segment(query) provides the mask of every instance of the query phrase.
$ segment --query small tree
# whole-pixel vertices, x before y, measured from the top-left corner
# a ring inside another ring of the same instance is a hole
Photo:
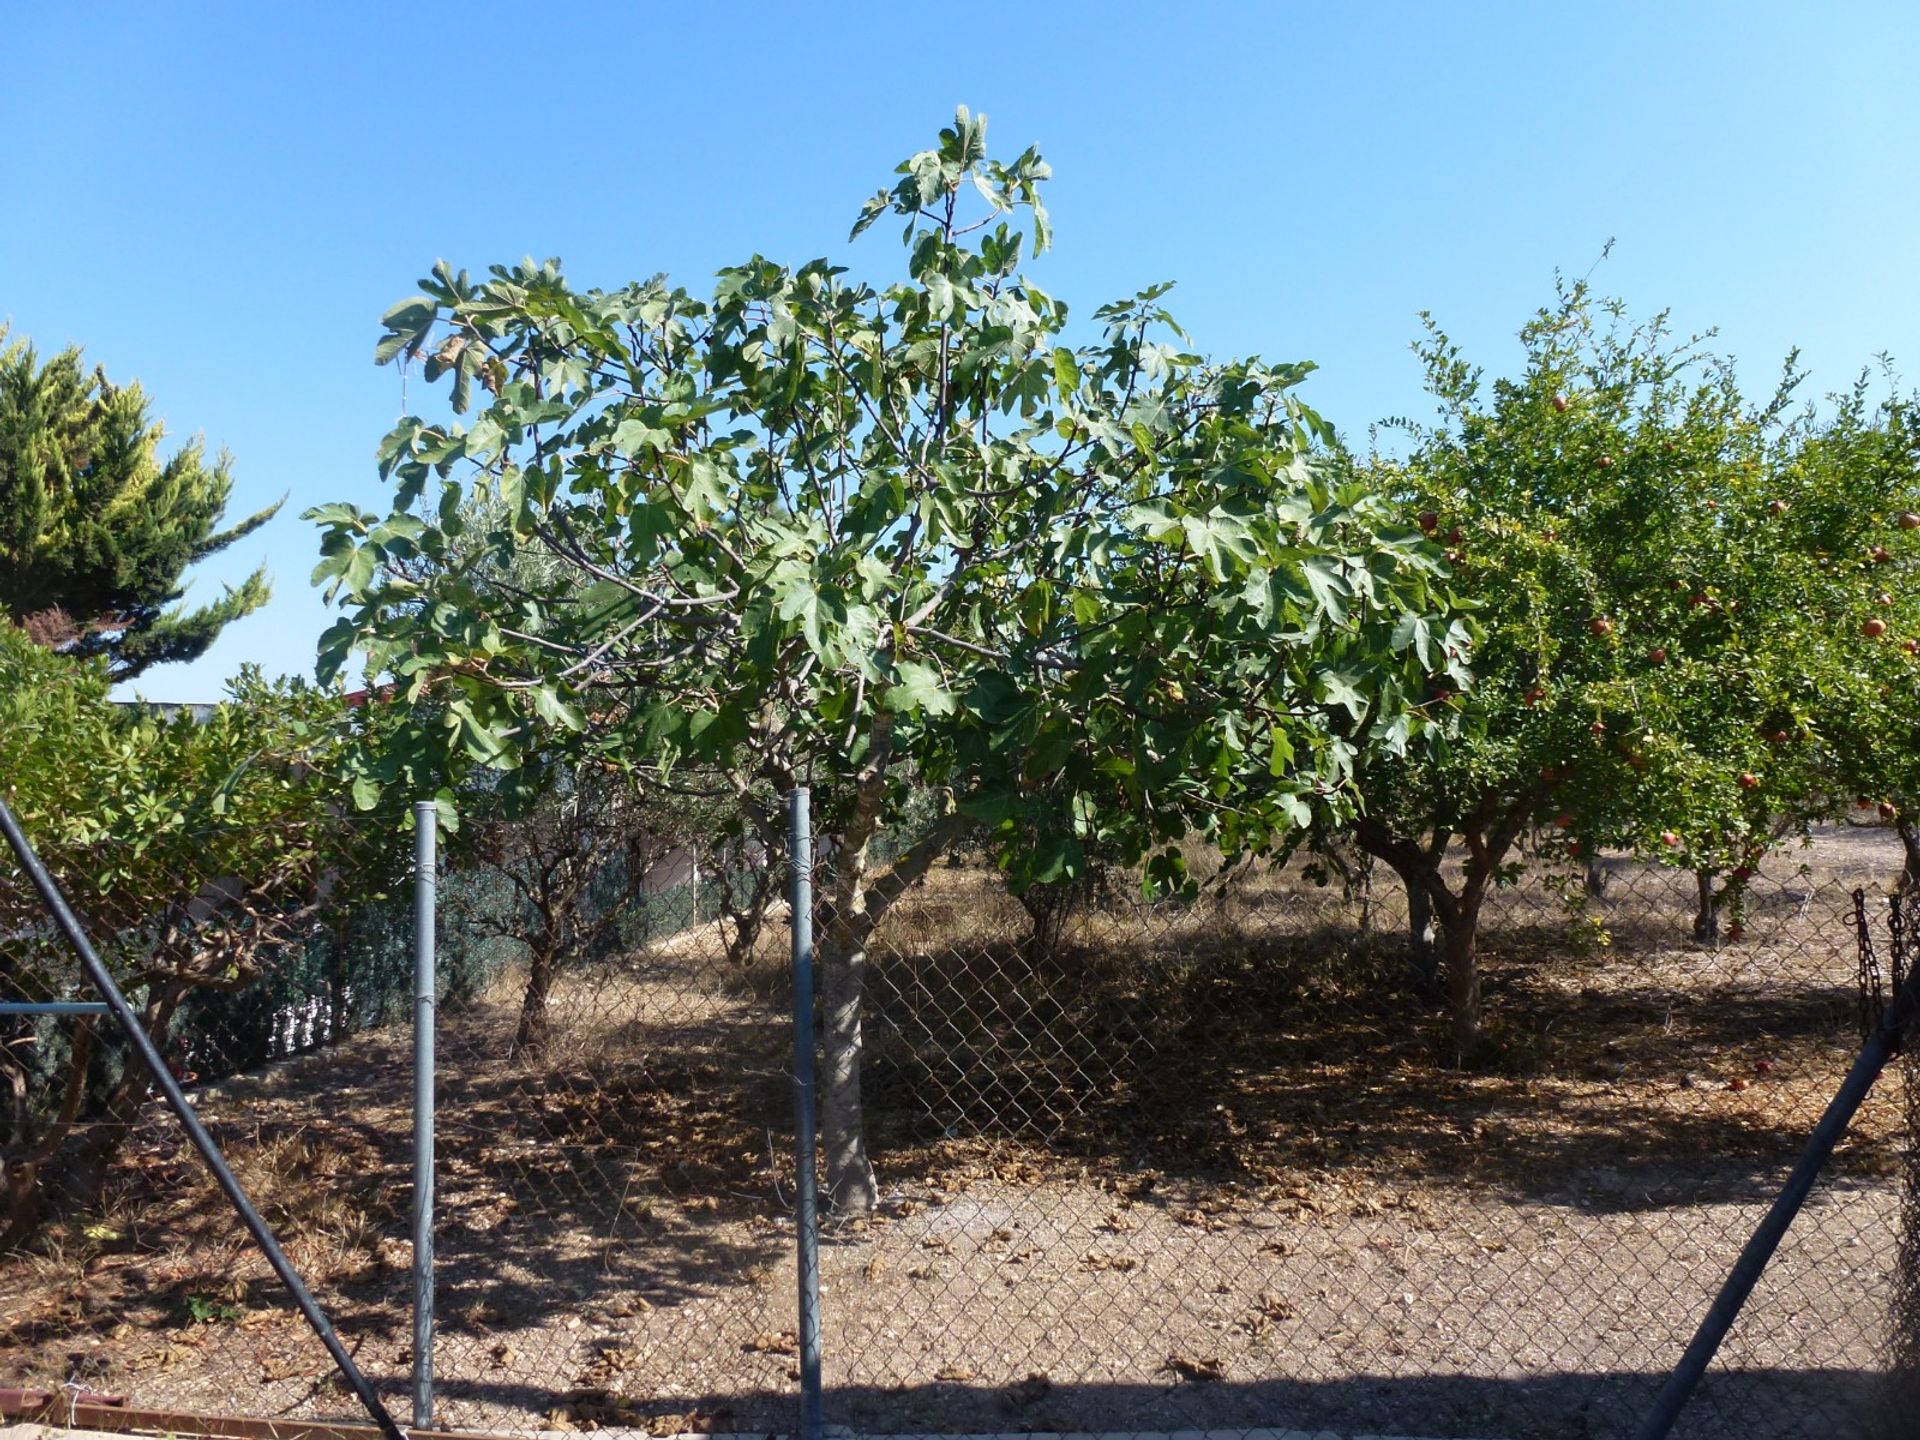
[[[662,825],[659,809],[647,807],[626,778],[590,763],[548,773],[546,792],[521,814],[497,815],[482,827],[471,827],[466,848],[504,882],[510,902],[476,917],[479,928],[522,945],[528,954],[528,973],[510,1055],[538,1059],[546,1053],[550,1031],[550,997],[561,964],[607,950],[616,944],[629,909],[642,899],[659,866],[688,851],[686,837]]]
[[[729,962],[740,967],[750,964],[775,906],[783,894],[786,875],[784,836],[767,838],[742,834],[737,818],[722,813],[706,832],[714,837],[694,853],[704,858],[716,911],[715,922]]]
[[[855,235],[889,214],[902,222],[906,278],[873,288],[823,260],[790,270],[759,258],[722,271],[709,302],[657,280],[609,292],[573,290],[555,263],[496,269],[480,284],[444,266],[388,315],[378,359],[426,356],[428,378],[449,378],[457,414],[478,380],[488,401],[469,426],[404,418],[380,449],[396,502],[385,519],[339,504],[311,512],[325,529],[319,579],[348,609],[323,640],[323,666],[336,670],[355,651],[445,718],[409,738],[511,773],[551,735],[583,734],[637,773],[720,776],[748,835],[770,845],[781,824],[770,798],[811,783],[833,868],[821,940],[825,1037],[823,1144],[831,1203],[849,1211],[877,1199],[861,1118],[862,997],[873,927],[966,825],[987,825],[1017,886],[1072,877],[1095,851],[1147,862],[1153,883],[1182,883],[1176,839],[1195,827],[1232,849],[1343,805],[1357,754],[1380,735],[1401,744],[1421,723],[1406,695],[1458,664],[1434,547],[1308,458],[1319,423],[1290,393],[1307,367],[1206,363],[1186,350],[1155,289],[1097,311],[1087,344],[1066,344],[1067,308],[1019,273],[1049,237],[1037,151],[1003,164],[986,157],[984,122],[966,111],[862,210]],[[501,559],[535,546],[575,573],[563,583],[505,587],[464,555],[461,512],[477,491],[504,505],[508,519],[484,538]],[[888,866],[871,849],[921,785],[940,796],[934,822]],[[1007,221],[1024,212],[1032,244]]]
[[[340,804],[342,756],[380,716],[347,708],[339,696],[244,674],[210,715],[164,717],[113,704],[107,666],[53,655],[11,624],[0,624],[0,774],[13,810],[162,1049],[182,1003],[195,992],[241,990],[316,935],[324,894],[344,875],[366,894],[369,877],[400,873],[400,816],[355,817]],[[83,1209],[94,1202],[115,1149],[129,1132],[150,1081],[136,1066],[104,1078],[90,1060],[99,1043],[91,1019],[80,1019],[62,1065],[41,1075],[30,1028],[0,1030],[0,1076],[12,1098],[0,1121],[0,1248],[22,1241],[38,1222],[50,1192]],[[0,875],[0,995],[32,999],[59,997],[77,971],[25,876],[6,854]]]
[[[161,459],[162,426],[150,419],[147,399],[138,384],[113,386],[99,368],[88,374],[78,349],[66,349],[42,365],[33,349],[0,329],[0,611],[43,643],[83,656],[105,656],[113,680],[131,679],[153,665],[190,660],[204,653],[226,625],[262,607],[271,593],[263,568],[207,606],[182,609],[184,571],[258,529],[278,511],[277,503],[224,530],[219,527],[234,483],[226,455],[209,464],[198,440]]]
[[[1766,406],[1744,404],[1729,366],[1692,341],[1676,342],[1661,316],[1638,326],[1576,285],[1526,327],[1523,372],[1488,386],[1437,328],[1419,348],[1443,420],[1416,428],[1405,460],[1373,459],[1371,472],[1447,544],[1483,630],[1472,693],[1431,697],[1461,716],[1457,730],[1435,730],[1402,757],[1368,753],[1358,771],[1366,806],[1353,831],[1363,848],[1394,868],[1409,889],[1416,931],[1429,911],[1439,922],[1439,954],[1413,946],[1423,982],[1444,993],[1459,1054],[1477,1046],[1482,1022],[1477,941],[1485,896],[1516,870],[1519,847],[1538,830],[1544,856],[1579,867],[1597,844],[1622,845],[1694,869],[1702,881],[1701,935],[1716,933],[1719,902],[1747,880],[1765,851],[1823,809],[1815,712],[1841,656],[1829,638],[1857,622],[1864,554],[1833,528],[1835,509],[1859,503],[1858,474],[1850,464],[1831,465],[1815,485],[1800,463],[1819,427],[1786,411],[1797,377],[1791,370]],[[1456,847],[1465,850],[1457,880],[1442,864]]]

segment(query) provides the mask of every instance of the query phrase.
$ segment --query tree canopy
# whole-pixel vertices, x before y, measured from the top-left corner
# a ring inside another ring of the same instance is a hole
[[[131,679],[154,665],[191,660],[205,652],[226,625],[262,607],[271,593],[263,567],[204,607],[181,607],[186,570],[251,533],[277,513],[277,503],[225,529],[220,526],[234,485],[227,455],[209,461],[199,439],[161,457],[164,428],[150,417],[148,399],[139,384],[114,385],[98,367],[88,372],[78,349],[69,347],[42,364],[32,346],[0,329],[0,609],[41,642],[76,655],[105,657],[113,680]]]
[[[1920,400],[1894,393],[1874,404],[1865,375],[1850,392],[1838,397],[1832,418],[1794,457],[1786,476],[1794,502],[1808,529],[1816,564],[1807,578],[1821,591],[1844,592],[1821,638],[1838,661],[1820,666],[1818,688],[1806,698],[1806,727],[1817,740],[1812,787],[1831,812],[1855,811],[1892,822],[1903,840],[1909,884],[1920,884],[1920,590],[1914,582],[1920,549]],[[1783,597],[1789,619],[1819,612],[1800,595]]]
[[[1913,536],[1898,517],[1913,491],[1912,447],[1853,403],[1825,419],[1793,409],[1794,365],[1762,405],[1743,399],[1731,366],[1697,338],[1674,337],[1663,315],[1638,323],[1582,285],[1568,288],[1523,329],[1524,369],[1489,383],[1437,327],[1420,348],[1441,421],[1409,428],[1414,442],[1405,458],[1373,460],[1372,475],[1447,545],[1482,630],[1472,689],[1453,699],[1460,725],[1430,731],[1403,756],[1369,751],[1359,775],[1366,806],[1353,831],[1362,847],[1403,876],[1420,920],[1429,905],[1444,938],[1444,977],[1459,1049],[1478,1043],[1480,1010],[1475,942],[1480,904],[1530,845],[1550,862],[1582,859],[1603,843],[1689,867],[1701,877],[1705,931],[1777,840],[1831,810],[1836,775],[1869,772],[1864,756],[1888,754],[1887,725],[1913,725],[1913,655],[1891,639],[1892,575],[1911,560]],[[1467,852],[1457,877],[1442,868],[1453,846]]]
[[[447,379],[456,417],[485,395],[470,424],[406,416],[380,447],[395,502],[386,517],[335,504],[310,512],[325,531],[317,578],[346,609],[321,642],[328,671],[356,652],[439,718],[369,764],[368,788],[432,769],[432,750],[512,773],[551,735],[576,735],[603,759],[664,779],[690,770],[719,778],[753,826],[778,824],[762,798],[808,782],[838,857],[823,960],[828,992],[827,1167],[837,1203],[871,1204],[872,1180],[858,1138],[858,989],[871,925],[965,823],[988,827],[1015,887],[1073,874],[1093,852],[1144,863],[1151,884],[1185,881],[1177,838],[1197,831],[1229,850],[1264,847],[1319,815],[1351,813],[1356,755],[1371,745],[1402,748],[1427,722],[1432,687],[1462,687],[1470,636],[1454,609],[1439,548],[1316,452],[1326,428],[1292,393],[1309,366],[1202,358],[1162,305],[1165,285],[1098,309],[1083,331],[1020,267],[1050,241],[1039,153],[989,159],[984,120],[964,112],[860,211],[855,236],[889,216],[901,226],[905,276],[871,285],[820,259],[792,270],[760,257],[722,271],[708,300],[656,279],[610,291],[574,289],[556,262],[496,268],[480,282],[443,264],[388,315],[377,359],[423,358],[428,379]],[[936,789],[945,818],[883,874],[867,864],[868,844],[917,786]],[[481,565],[463,528],[478,495],[507,517],[485,539],[503,563]],[[532,546],[562,562],[545,581],[501,583],[507,557]]]

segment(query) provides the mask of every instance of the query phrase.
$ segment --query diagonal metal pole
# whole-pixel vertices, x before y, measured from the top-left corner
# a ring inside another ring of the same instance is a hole
[[[337,1336],[330,1323],[246,1195],[149,1036],[103,962],[8,807],[0,799],[0,829],[77,959],[87,979],[99,992],[189,1138],[348,1385],[387,1440],[404,1440],[400,1429]]]

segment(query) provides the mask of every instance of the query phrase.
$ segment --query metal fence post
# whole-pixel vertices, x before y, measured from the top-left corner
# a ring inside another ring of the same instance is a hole
[[[819,1279],[819,1239],[816,1158],[817,1154],[812,915],[812,840],[809,790],[799,786],[790,795],[789,867],[793,997],[793,1056],[796,1108],[796,1216],[799,1348],[802,1394],[800,1440],[820,1440],[823,1429]]]
[[[414,1049],[414,1140],[412,1224],[413,1264],[412,1426],[430,1429],[433,1418],[434,1264],[435,1038],[436,994],[435,933],[437,807],[433,802],[416,802],[413,808],[415,827]]]

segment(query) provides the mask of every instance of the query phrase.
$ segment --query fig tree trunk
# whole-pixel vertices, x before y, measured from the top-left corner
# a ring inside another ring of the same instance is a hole
[[[838,916],[827,931],[819,952],[824,1008],[824,1083],[821,1101],[821,1136],[827,1201],[835,1214],[866,1214],[878,1204],[877,1182],[866,1144],[861,1079],[863,1053],[862,1012],[869,955],[867,925],[850,925]]]
[[[880,920],[899,896],[919,881],[960,831],[960,821],[946,816],[883,873],[870,879],[869,853],[864,838],[857,846],[842,835],[832,849],[836,858],[831,912],[824,926],[817,954],[822,986],[824,1055],[820,1121],[826,1195],[835,1214],[856,1215],[871,1211],[878,1203],[877,1184],[865,1134],[861,1074],[864,1052],[862,1015],[872,940]],[[858,833],[870,839],[874,828],[863,819]]]

